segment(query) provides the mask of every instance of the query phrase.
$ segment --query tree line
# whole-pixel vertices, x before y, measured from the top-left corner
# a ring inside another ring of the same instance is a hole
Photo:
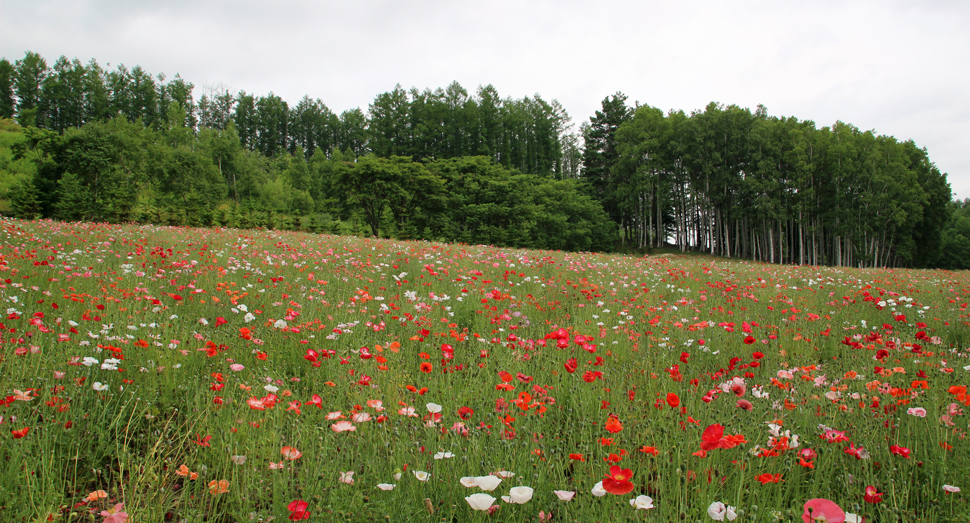
[[[307,160],[319,148],[329,155],[333,150],[350,151],[357,157],[373,153],[379,157],[410,156],[416,161],[467,156],[486,156],[507,169],[557,178],[577,177],[579,170],[578,138],[571,134],[568,114],[556,100],[548,102],[537,95],[520,99],[502,98],[492,85],[480,86],[474,96],[456,82],[443,89],[405,90],[400,86],[376,96],[366,113],[357,107],[335,114],[323,101],[306,96],[293,106],[272,92],[262,97],[242,91],[231,93],[225,88],[205,86],[197,103],[193,98],[194,85],[177,75],[167,82],[164,74],[154,76],[138,66],[129,69],[122,64],[108,72],[94,58],[86,64],[62,56],[50,67],[42,56],[29,51],[24,58],[13,63],[0,58],[0,118],[15,118],[21,126],[34,126],[62,133],[71,128],[120,116],[158,131],[169,125],[170,105],[179,105],[185,126],[197,130],[209,129],[224,130],[231,121],[244,148],[270,156],[303,153]]]
[[[965,267],[970,257],[950,257],[951,248],[970,241],[957,221],[963,204],[952,202],[948,181],[919,146],[842,123],[819,128],[812,122],[714,103],[690,114],[628,103],[622,92],[608,97],[576,134],[562,105],[536,95],[520,99],[502,98],[490,84],[471,94],[457,83],[436,90],[397,87],[376,96],[365,112],[358,107],[335,114],[320,100],[305,96],[293,106],[272,93],[263,96],[206,86],[196,102],[193,83],[120,65],[109,72],[92,59],[87,64],[61,57],[50,68],[41,56],[29,52],[15,63],[0,58],[0,118],[13,118],[20,125],[0,124],[0,201],[7,192],[8,211],[65,219],[131,220],[198,225],[261,226],[533,247],[604,250],[673,248],[770,262],[859,266]]]
[[[912,141],[904,142],[841,122],[817,129],[815,122],[770,116],[762,105],[756,111],[713,103],[688,115],[681,111],[664,112],[648,105],[629,107],[622,92],[608,97],[584,129],[584,177],[613,220],[621,226],[623,242],[642,247],[656,247],[671,243],[683,250],[698,250],[717,255],[773,262],[820,265],[933,267],[941,264],[951,212],[951,190],[945,176]]]

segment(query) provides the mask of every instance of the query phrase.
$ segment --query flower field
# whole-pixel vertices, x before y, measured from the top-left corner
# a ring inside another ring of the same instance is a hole
[[[3,220],[0,250],[0,521],[214,522],[249,521],[813,521],[970,521],[970,445],[967,440],[970,372],[969,281],[967,273],[779,266],[698,256],[626,257],[311,235],[301,233]]]

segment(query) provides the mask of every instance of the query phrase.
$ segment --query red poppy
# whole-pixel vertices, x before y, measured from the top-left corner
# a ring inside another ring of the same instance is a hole
[[[897,445],[890,445],[890,452],[908,459],[910,455],[911,449]]]
[[[705,451],[721,448],[724,429],[722,425],[718,424],[714,424],[707,427],[704,431],[702,435],[701,449]]]
[[[19,439],[25,437],[28,432],[29,432],[30,428],[31,427],[24,427],[26,428],[11,431],[11,435],[12,434],[14,439]]]
[[[578,368],[578,361],[574,358],[570,358],[564,365],[565,369],[571,374],[575,372]]]
[[[865,490],[864,500],[869,503],[878,503],[882,501],[883,494],[877,491],[876,487],[872,486],[867,486]]]
[[[305,403],[304,405],[314,405],[321,409],[323,408],[322,405],[322,399],[320,395],[314,394],[311,400]]]
[[[247,340],[251,340],[252,338],[252,331],[248,328],[244,327],[239,329],[240,337]]]
[[[654,447],[650,446],[644,446],[639,449],[640,453],[641,452],[655,456],[659,454],[659,450]]]
[[[782,474],[773,474],[765,473],[755,477],[755,479],[762,483],[763,485],[769,483],[779,483],[782,479]]]
[[[308,508],[309,504],[302,500],[295,500],[286,507],[292,513],[288,516],[288,520],[297,521],[305,519],[309,519],[310,515],[306,509]]]
[[[458,413],[459,417],[463,420],[467,420],[471,419],[472,415],[474,414],[474,410],[467,406],[463,406],[458,409]]]
[[[585,462],[585,458],[584,458],[583,454],[575,453],[571,453],[570,455],[569,453],[569,458],[576,461]]]
[[[615,434],[621,431],[623,427],[618,418],[614,415],[610,415],[604,427],[608,432]]]
[[[631,492],[634,488],[633,483],[628,479],[632,477],[632,470],[628,469],[624,469],[615,465],[610,468],[610,473],[606,475],[602,483],[603,489],[610,493],[618,495],[623,495]]]
[[[423,362],[420,364],[420,368],[421,372],[428,373],[432,372],[433,368],[432,364],[428,362]]]
[[[680,404],[680,399],[678,395],[672,392],[667,394],[666,401],[671,408],[677,408]]]

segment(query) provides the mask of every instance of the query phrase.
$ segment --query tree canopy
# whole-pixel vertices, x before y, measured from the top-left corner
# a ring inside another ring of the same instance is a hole
[[[377,95],[366,109],[331,110],[322,100],[306,96],[292,104],[271,92],[263,95],[206,86],[196,101],[192,82],[121,65],[109,72],[92,59],[85,64],[62,56],[52,63],[29,51],[19,60],[0,59],[0,211],[24,217],[277,228],[569,250],[655,249],[664,247],[779,263],[966,268],[970,258],[961,254],[970,243],[965,202],[951,202],[950,185],[921,146],[840,122],[819,128],[812,122],[716,103],[689,113],[629,103],[620,91],[603,99],[601,108],[573,134],[570,116],[556,100],[502,97],[492,84],[469,91],[456,82],[437,89],[395,88]]]

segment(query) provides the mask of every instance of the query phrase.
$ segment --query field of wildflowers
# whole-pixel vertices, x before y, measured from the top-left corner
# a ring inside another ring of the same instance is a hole
[[[254,231],[4,220],[0,254],[0,337],[0,520],[128,522],[332,521],[967,521],[970,458],[967,434],[970,277],[966,273],[780,266],[705,257],[626,257]]]

